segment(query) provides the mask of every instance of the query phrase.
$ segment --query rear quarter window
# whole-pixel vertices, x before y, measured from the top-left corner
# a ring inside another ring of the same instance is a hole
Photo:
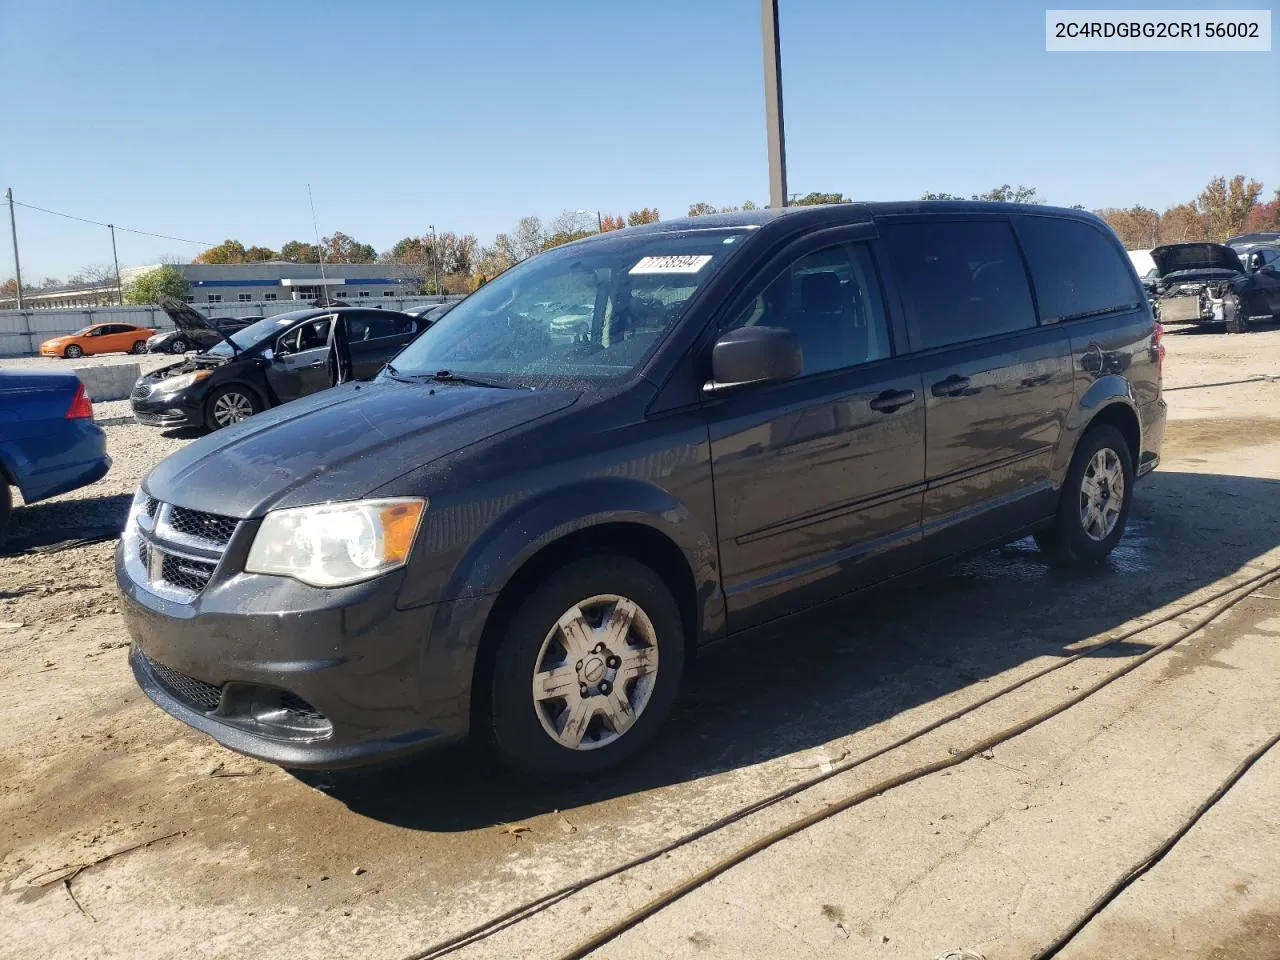
[[[1143,301],[1144,295],[1135,283],[1124,255],[1115,243],[1098,229],[1082,221],[1045,217],[1019,217],[1016,228],[1030,266],[1041,316],[1044,321],[1060,321],[1134,307]]]

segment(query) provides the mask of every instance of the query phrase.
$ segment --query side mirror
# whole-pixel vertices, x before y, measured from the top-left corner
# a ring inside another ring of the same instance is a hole
[[[755,326],[734,329],[723,335],[714,345],[712,357],[712,379],[703,386],[704,393],[711,393],[743,385],[791,379],[800,374],[803,365],[802,352],[795,334],[791,330],[778,327]]]

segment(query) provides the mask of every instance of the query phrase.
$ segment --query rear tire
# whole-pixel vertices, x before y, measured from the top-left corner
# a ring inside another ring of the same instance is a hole
[[[1089,563],[1100,561],[1110,554],[1123,536],[1132,500],[1134,477],[1132,455],[1123,435],[1117,428],[1107,423],[1089,428],[1077,447],[1063,485],[1056,517],[1053,526],[1034,535],[1037,544],[1054,562]]]
[[[672,712],[681,683],[685,657],[684,622],[671,591],[653,569],[624,556],[605,555],[581,559],[548,576],[523,599],[509,621],[496,654],[492,684],[491,728],[499,755],[508,766],[539,780],[562,782],[601,773],[628,760],[647,745]]]
[[[241,421],[261,411],[262,406],[256,395],[251,389],[235,384],[220,388],[212,393],[206,402],[205,424],[208,429],[214,431]]]
[[[71,360],[80,359],[83,355],[83,351],[81,347],[75,344],[71,344],[65,348],[63,354],[64,358]]]

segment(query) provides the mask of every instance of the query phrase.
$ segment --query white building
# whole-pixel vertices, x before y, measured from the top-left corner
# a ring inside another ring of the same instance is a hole
[[[319,297],[322,289],[328,289],[329,298],[352,303],[376,298],[401,297],[418,293],[424,279],[412,268],[394,264],[324,264],[322,273],[320,264],[296,263],[285,261],[265,261],[245,264],[178,264],[173,266],[190,282],[191,292],[187,300],[197,306],[209,304],[270,302],[280,300],[313,301]],[[160,266],[160,264],[122,269],[122,280],[126,285],[133,279]]]

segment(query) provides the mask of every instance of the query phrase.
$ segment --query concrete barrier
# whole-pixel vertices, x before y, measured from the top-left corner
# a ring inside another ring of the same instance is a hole
[[[82,382],[91,401],[100,402],[127,399],[140,375],[140,365],[136,363],[119,364],[76,367],[71,370]]]

